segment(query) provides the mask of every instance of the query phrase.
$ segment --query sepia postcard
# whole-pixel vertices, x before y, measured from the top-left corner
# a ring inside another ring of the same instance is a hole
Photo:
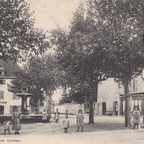
[[[81,144],[138,144],[144,142],[144,46],[144,0],[0,0],[0,144]]]

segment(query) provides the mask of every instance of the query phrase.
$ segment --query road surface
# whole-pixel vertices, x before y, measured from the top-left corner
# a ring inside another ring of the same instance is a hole
[[[71,127],[68,134],[64,134],[63,131],[61,121],[62,123],[62,117],[58,124],[53,122],[45,124],[45,123],[28,124],[22,125],[22,132],[20,136],[13,136],[15,135],[7,136],[2,136],[0,139],[0,144],[3,139],[4,139],[4,143],[10,143],[14,144],[17,143],[22,143],[30,144],[28,143],[40,144],[38,143],[47,144],[144,144],[144,129],[139,130],[127,129],[124,128],[124,118],[120,117],[107,116],[103,117],[97,117],[95,118],[96,124],[92,125],[85,124],[85,128],[85,132],[76,132],[75,119],[75,117],[74,117],[70,119],[71,123]],[[85,123],[89,120],[86,117],[85,122]]]

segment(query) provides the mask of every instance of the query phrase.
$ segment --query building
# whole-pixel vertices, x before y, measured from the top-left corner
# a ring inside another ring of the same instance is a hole
[[[115,82],[113,78],[110,78],[106,80],[101,82],[100,84],[99,82],[98,91],[98,97],[97,101],[95,105],[95,114],[99,115],[112,114],[118,115],[119,111],[119,100],[120,92],[119,87],[117,82]]]
[[[112,78],[107,79],[107,80],[100,83],[98,89],[98,99],[96,104],[95,105],[95,113],[99,115],[103,115],[108,114],[119,115],[117,114],[123,115],[125,111],[125,102],[124,89],[122,84],[117,82]],[[139,106],[141,110],[144,109],[144,80],[142,76],[140,75],[132,80],[129,86],[129,96],[130,106],[131,110],[133,110],[134,106]]]
[[[136,78],[132,80],[132,81],[129,88],[130,91],[128,96],[130,105],[130,110],[132,111],[135,106],[138,106],[142,113],[144,113],[144,80],[142,76],[140,76]],[[125,111],[125,98],[122,92],[120,94],[120,114],[123,115]]]
[[[125,111],[125,101],[124,90],[122,84],[117,82],[112,78],[110,78],[106,80],[99,83],[98,88],[98,96],[97,101],[94,105],[95,109],[95,111],[94,111],[96,115],[123,115]],[[133,109],[134,106],[139,106],[141,110],[143,110],[144,112],[144,81],[142,77],[143,76],[138,76],[138,77],[133,79],[130,84],[129,86],[130,102],[130,107],[132,111]],[[60,111],[63,112],[67,109],[71,112],[73,113],[77,113],[77,112],[80,107],[80,105],[76,104],[65,104],[61,105],[58,105],[54,108],[59,108]],[[88,107],[86,104],[86,109],[84,105],[84,107],[82,107],[86,113],[87,111],[88,113]]]
[[[11,86],[11,82],[16,78],[9,75],[6,75],[6,72],[3,66],[1,64],[0,67],[0,115],[7,115],[11,113],[15,108],[16,107],[20,108],[21,106],[21,98],[16,96],[14,93],[10,91]]]

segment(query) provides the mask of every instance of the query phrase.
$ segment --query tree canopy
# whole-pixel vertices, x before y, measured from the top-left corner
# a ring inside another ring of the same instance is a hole
[[[46,36],[46,34],[40,30],[35,28],[34,25],[34,20],[32,17],[32,13],[30,10],[28,3],[24,0],[4,0],[0,1],[0,20],[1,18],[0,27],[0,57],[4,60],[6,60],[8,58],[15,60],[17,60],[20,56],[20,52],[25,52],[32,51],[36,53],[39,53],[44,51],[44,49],[48,48],[48,42]]]
[[[91,23],[90,19],[84,17],[85,10],[82,7],[75,12],[73,20],[70,29],[71,30],[67,33],[63,31],[59,30],[57,30],[53,32],[53,36],[55,40],[55,43],[57,47],[56,54],[59,63],[65,73],[66,83],[73,91],[75,90],[79,90],[78,93],[84,94],[84,90],[86,85],[89,93],[86,97],[88,99],[86,101],[90,103],[90,110],[92,111],[89,113],[93,115],[93,105],[94,101],[97,101],[97,93],[98,83],[103,80],[107,79],[108,74],[107,63],[106,49],[102,45],[102,41],[103,40],[99,41],[101,31],[100,30],[101,25],[97,27],[97,26],[92,23]],[[93,116],[90,116],[90,122],[94,123],[93,122]]]
[[[114,0],[102,0],[98,1],[92,0],[89,3],[90,8],[88,12],[92,21],[96,25],[102,25],[103,29],[103,34],[104,34],[102,38],[103,46],[106,47],[107,55],[109,58],[107,59],[108,63],[108,67],[111,72],[111,77],[113,77],[121,81],[124,87],[124,92],[126,99],[125,98],[126,103],[125,107],[126,113],[125,125],[128,126],[129,106],[128,94],[129,92],[129,84],[132,79],[141,73],[144,67],[144,54],[143,39],[144,23],[143,19],[144,13],[144,1],[140,0],[132,1],[134,0],[125,0],[121,1],[117,0],[113,1]]]
[[[84,91],[84,85],[88,85],[89,89],[89,97],[88,101],[90,102],[90,113],[93,114],[93,108],[92,106],[97,97],[97,86],[100,81],[105,80],[109,77],[114,77],[112,78],[119,79],[124,84],[125,88],[125,95],[129,94],[128,93],[128,87],[129,83],[133,78],[141,73],[144,65],[143,61],[144,61],[143,34],[144,28],[143,19],[144,9],[144,4],[143,0],[125,0],[121,1],[117,0],[89,0],[86,9],[79,7],[74,16],[69,32],[66,32],[62,30],[57,30],[53,32],[54,42],[57,48],[57,59],[63,70],[65,72],[66,82],[71,89],[76,90],[76,87],[80,91]],[[90,122],[93,122],[92,118]]]

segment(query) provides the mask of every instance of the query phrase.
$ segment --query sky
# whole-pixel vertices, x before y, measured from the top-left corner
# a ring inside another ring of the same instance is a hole
[[[73,13],[79,4],[81,0],[28,0],[28,1],[30,5],[31,10],[34,11],[35,25],[35,26],[49,31],[58,27],[62,28],[66,28],[67,29],[71,21],[73,14]]]

